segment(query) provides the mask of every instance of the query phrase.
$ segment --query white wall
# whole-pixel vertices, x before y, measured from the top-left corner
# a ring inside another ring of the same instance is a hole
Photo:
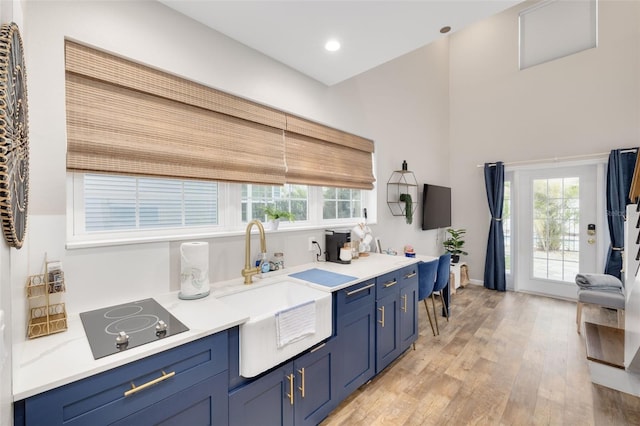
[[[448,99],[449,59],[449,43],[447,37],[371,70],[342,84],[347,87],[356,86],[368,126],[376,142],[379,225],[373,228],[374,234],[381,239],[383,247],[392,247],[401,252],[404,244],[411,244],[420,253],[438,256],[442,251],[441,246],[436,246],[436,231],[421,231],[421,217],[422,209],[418,205],[411,225],[406,224],[404,217],[393,217],[387,204],[386,183],[394,170],[401,170],[403,159],[407,161],[409,170],[413,171],[419,186],[419,197],[415,201],[420,202],[423,183],[449,185],[449,103]]]
[[[639,57],[640,47],[640,2],[600,0],[599,47],[520,71],[518,67],[518,11],[527,5],[517,6],[451,36],[450,111],[451,182],[453,187],[453,226],[467,228],[468,261],[472,278],[482,279],[490,215],[487,204],[482,169],[475,165],[496,161],[521,161],[606,152],[615,148],[640,145],[639,105],[640,75]]]
[[[66,206],[65,175],[66,138],[64,92],[64,38],[70,38],[185,77],[204,84],[375,140],[378,184],[378,230],[385,246],[400,248],[406,243],[414,244],[422,253],[435,252],[434,233],[418,231],[419,220],[409,227],[401,217],[392,217],[386,205],[386,182],[392,170],[399,168],[405,158],[421,182],[448,183],[448,105],[448,45],[446,39],[330,89],[155,2],[28,2],[24,15],[30,29],[25,38],[26,59],[29,72],[31,168],[31,194],[27,257],[14,265],[13,295],[14,303],[14,340],[25,339],[26,303],[23,286],[26,275],[40,271],[44,255],[63,261],[67,286],[65,297],[68,311],[77,312],[149,296],[154,293],[178,289],[179,265],[178,242],[159,243],[70,250],[65,249]],[[239,277],[244,261],[244,236],[211,239],[211,277],[213,281]],[[308,236],[323,236],[322,230],[269,233],[267,241],[269,252],[283,251],[288,266],[308,262],[312,256],[306,249]]]

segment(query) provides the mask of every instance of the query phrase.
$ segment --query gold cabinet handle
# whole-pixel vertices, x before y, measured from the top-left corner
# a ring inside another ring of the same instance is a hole
[[[406,313],[407,311],[407,301],[408,297],[407,294],[402,295],[403,303],[402,311]]]
[[[387,288],[392,286],[396,284],[397,284],[397,280],[395,279],[391,281],[389,281],[383,284],[384,288]]]
[[[362,287],[355,290],[350,291],[346,291],[346,295],[349,296],[353,295],[368,289],[374,286],[375,284],[372,283],[372,284],[367,285]]]
[[[381,311],[381,320],[379,322],[384,329],[385,311],[385,307],[383,306],[377,309]]]
[[[126,397],[134,394],[156,384],[165,380],[166,380],[175,375],[175,371],[168,373],[162,372],[162,376],[159,377],[139,386],[135,386],[135,385],[132,381],[131,384],[132,389],[124,392],[124,396]]]
[[[406,275],[405,276],[404,278],[407,279],[411,278],[417,275],[417,274],[415,271]]]
[[[304,398],[305,396],[305,369],[303,368],[297,370],[301,377],[301,386],[297,388],[299,389],[301,393],[301,397]]]
[[[289,393],[286,395],[289,399],[291,405],[294,405],[294,377],[293,373],[289,375],[288,374],[287,378],[289,381]]]

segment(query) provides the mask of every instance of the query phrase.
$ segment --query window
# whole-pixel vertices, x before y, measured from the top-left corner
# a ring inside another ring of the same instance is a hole
[[[521,12],[519,17],[520,33],[520,70],[539,64],[573,54],[597,46],[597,0],[575,1],[561,1],[554,0],[541,2]]]
[[[533,231],[533,277],[562,281],[573,282],[579,268],[579,177],[568,177],[566,178],[540,179],[533,179],[533,200],[534,204]]]
[[[342,219],[359,218],[363,216],[362,203],[362,190],[326,187],[323,187],[323,219],[327,220],[332,219]]]
[[[320,227],[339,224],[351,225],[361,220],[364,208],[368,208],[370,221],[375,222],[375,198],[370,196],[371,191],[355,189],[334,188],[292,184],[279,186],[126,176],[107,174],[69,173],[68,220],[68,247],[85,247],[97,244],[116,244],[130,242],[176,240],[197,236],[201,238],[214,237],[244,230],[247,222],[254,219],[266,221],[264,208],[268,205],[293,213],[295,220],[293,225],[296,229]]]
[[[82,194],[84,202],[84,222],[82,227],[86,233],[109,231],[187,227],[218,225],[218,186],[216,182],[193,181],[171,179],[145,178],[111,175],[85,174],[80,177]]]
[[[273,205],[278,209],[293,213],[296,221],[306,221],[308,218],[308,187],[304,185],[297,185],[287,184],[283,186],[270,186],[250,184],[242,184],[242,222],[248,222],[254,219],[265,220],[264,208],[268,205]]]

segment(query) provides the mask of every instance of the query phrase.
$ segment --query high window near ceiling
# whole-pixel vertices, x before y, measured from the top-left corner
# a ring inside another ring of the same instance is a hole
[[[560,58],[592,48],[597,47],[598,39],[598,0],[579,0],[567,1],[551,0],[541,2],[521,12],[519,17],[520,35],[519,39],[520,55],[520,70],[539,64]]]

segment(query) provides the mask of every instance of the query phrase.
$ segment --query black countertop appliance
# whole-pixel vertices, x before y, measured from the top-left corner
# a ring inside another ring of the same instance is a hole
[[[82,313],[80,315],[94,358],[97,359],[183,332],[189,329],[154,299],[150,298]]]
[[[350,230],[325,230],[326,257],[326,261],[345,264],[350,264],[352,260],[340,260],[340,249],[344,247],[346,243],[350,248],[351,234]]]

